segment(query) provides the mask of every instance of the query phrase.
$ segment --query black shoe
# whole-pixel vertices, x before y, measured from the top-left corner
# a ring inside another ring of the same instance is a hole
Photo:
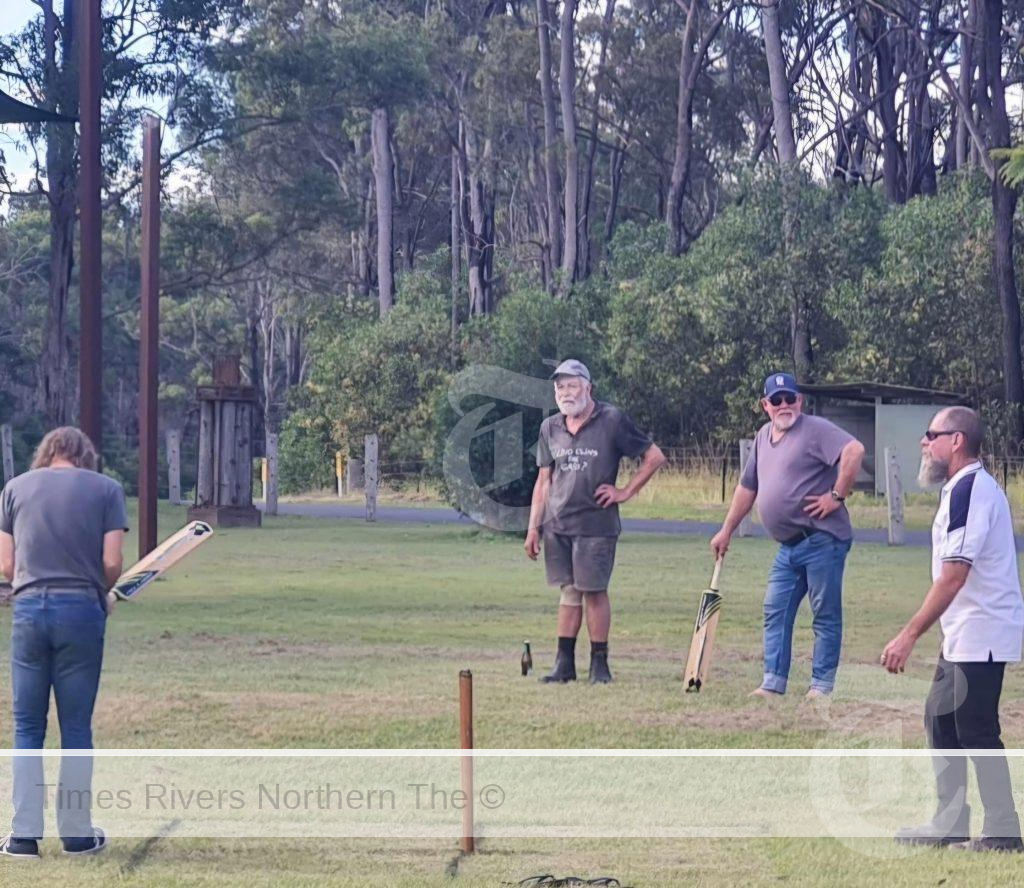
[[[92,837],[63,839],[63,853],[70,855],[83,855],[99,853],[107,847],[107,839],[103,830],[98,827],[93,827],[94,834]]]
[[[40,859],[38,843],[35,839],[16,838],[11,835],[9,835],[0,842],[0,855],[7,856],[14,858],[27,860],[34,859]]]
[[[608,666],[608,651],[604,651],[592,652],[589,671],[589,681],[591,684],[602,683],[610,683],[613,679]]]
[[[933,821],[914,827],[901,827],[894,836],[896,843],[908,845],[942,847],[969,841],[969,811],[965,807],[964,814],[952,827],[944,826]]]
[[[539,681],[543,683],[565,683],[577,680],[574,658],[569,657],[560,652],[558,652],[553,670],[551,673],[540,678]]]
[[[1017,853],[1024,851],[1024,843],[1020,837],[993,837],[981,836],[980,838],[952,844],[951,848],[963,851]]]

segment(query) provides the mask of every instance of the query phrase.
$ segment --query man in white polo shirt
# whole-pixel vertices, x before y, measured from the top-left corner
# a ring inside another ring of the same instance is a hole
[[[1011,516],[1006,496],[978,459],[984,430],[979,415],[967,407],[951,407],[937,413],[923,439],[919,482],[925,487],[944,482],[932,533],[932,585],[918,611],[881,654],[881,662],[890,673],[902,672],[917,639],[939,619],[943,636],[941,653],[925,707],[925,724],[930,748],[940,750],[1002,750],[998,710],[1005,664],[1020,661],[1024,615]],[[938,798],[937,813],[929,823],[899,830],[895,840],[905,844],[945,845],[972,851],[1024,851],[1005,756],[972,756],[984,809],[982,837],[971,842],[965,756],[934,756]]]

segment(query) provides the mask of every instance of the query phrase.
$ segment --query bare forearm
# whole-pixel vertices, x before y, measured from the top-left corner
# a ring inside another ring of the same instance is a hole
[[[531,501],[531,505],[528,529],[533,530],[539,529],[543,522],[550,484],[550,482],[539,479],[534,487]]]
[[[844,448],[841,455],[835,488],[838,494],[844,498],[851,493],[861,466],[864,454],[864,447],[858,442],[853,442]]]
[[[908,622],[904,630],[915,639],[920,638],[939,618],[943,614],[960,590],[962,583],[945,577],[940,577],[930,588],[920,608]]]
[[[756,492],[749,489],[740,484],[735,489],[727,515],[723,522],[723,528],[730,536],[752,509],[757,496]]]
[[[627,498],[632,498],[647,484],[650,479],[667,461],[663,453],[657,445],[652,444],[644,454],[642,462],[637,471],[624,488]]]

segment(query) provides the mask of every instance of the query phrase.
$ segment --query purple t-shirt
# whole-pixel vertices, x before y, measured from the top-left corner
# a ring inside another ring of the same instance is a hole
[[[856,438],[831,422],[818,416],[801,414],[794,425],[776,443],[771,440],[771,422],[767,423],[757,432],[752,453],[740,481],[741,486],[757,493],[756,501],[762,524],[774,539],[781,542],[792,538],[804,530],[824,530],[843,541],[852,539],[852,526],[845,504],[823,519],[812,518],[803,510],[807,503],[805,498],[829,492],[835,485],[838,474],[838,464],[843,448]]]

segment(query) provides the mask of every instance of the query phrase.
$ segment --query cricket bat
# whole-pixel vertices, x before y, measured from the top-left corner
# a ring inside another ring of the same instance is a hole
[[[209,524],[201,521],[193,521],[175,533],[125,572],[110,592],[119,600],[130,600],[154,580],[212,536],[212,529]]]
[[[717,625],[719,620],[722,597],[718,590],[719,577],[724,558],[719,557],[716,562],[709,588],[702,593],[684,674],[685,692],[699,692],[705,682],[710,664]]]

